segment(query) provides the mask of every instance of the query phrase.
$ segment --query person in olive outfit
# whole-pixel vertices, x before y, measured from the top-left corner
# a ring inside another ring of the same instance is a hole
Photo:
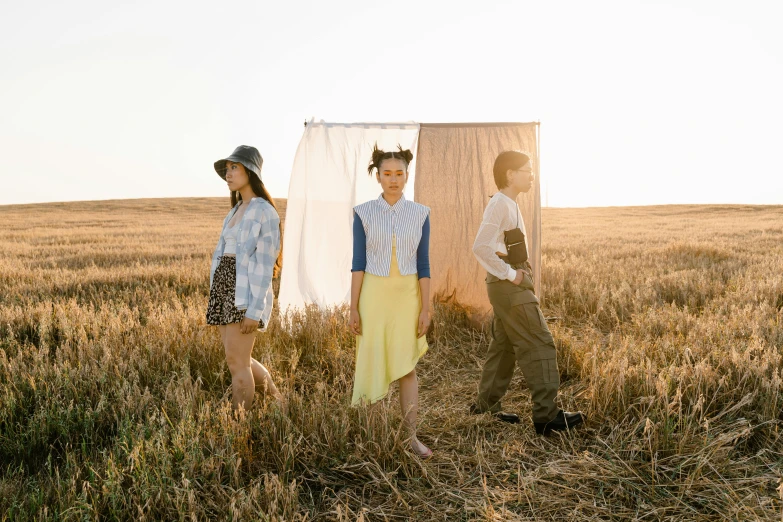
[[[486,280],[489,299],[493,309],[492,338],[480,380],[477,399],[470,409],[471,413],[491,413],[504,422],[519,423],[519,416],[501,411],[501,398],[506,394],[517,362],[523,372],[533,400],[532,416],[536,433],[543,434],[575,427],[583,422],[582,414],[561,411],[554,403],[559,387],[559,374],[553,337],[541,312],[532,279],[532,270],[528,258],[524,224],[516,200],[519,194],[530,190],[534,179],[530,158],[520,151],[504,151],[496,159],[493,170],[495,181],[499,190],[488,203],[473,248],[474,255],[488,273]]]

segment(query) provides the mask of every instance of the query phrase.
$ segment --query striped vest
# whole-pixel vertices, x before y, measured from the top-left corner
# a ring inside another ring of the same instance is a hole
[[[353,209],[361,219],[366,236],[366,249],[367,265],[365,271],[373,275],[389,277],[390,273],[392,246],[392,236],[396,235],[396,255],[398,267],[401,275],[417,274],[417,251],[422,233],[422,227],[430,211],[428,207],[405,199],[404,194],[392,207],[381,196],[377,199],[357,206]]]

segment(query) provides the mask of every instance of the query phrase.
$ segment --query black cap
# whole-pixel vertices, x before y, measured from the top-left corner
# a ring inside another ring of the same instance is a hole
[[[258,150],[252,146],[240,145],[234,151],[231,155],[224,159],[219,160],[214,163],[214,167],[219,176],[225,180],[226,176],[226,162],[230,161],[236,163],[241,163],[247,170],[256,174],[261,180],[261,168],[263,163],[263,159]]]

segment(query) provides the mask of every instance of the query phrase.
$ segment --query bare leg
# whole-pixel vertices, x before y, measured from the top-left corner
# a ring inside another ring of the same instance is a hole
[[[256,360],[251,357],[251,369],[256,387],[265,390],[271,394],[279,403],[283,404],[283,397],[276,387],[270,374],[266,367]]]
[[[232,323],[225,326],[224,346],[226,357],[226,361],[232,376],[232,402],[235,409],[241,406],[249,410],[253,402],[255,387],[254,377],[251,368],[251,353],[255,338],[255,330],[249,334],[242,334],[239,327],[239,323]]]
[[[420,442],[416,436],[418,401],[418,381],[415,370],[399,379],[400,406],[404,421],[405,426],[411,437],[411,448],[413,452],[420,456],[426,456],[431,453],[430,449]]]
[[[226,336],[226,325],[218,325],[218,329],[221,337],[221,340],[225,348]]]

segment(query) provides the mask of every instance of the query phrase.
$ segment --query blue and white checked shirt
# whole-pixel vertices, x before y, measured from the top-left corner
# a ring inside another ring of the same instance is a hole
[[[422,227],[430,212],[429,207],[407,200],[404,195],[393,205],[389,205],[381,195],[378,199],[356,206],[354,210],[361,220],[366,234],[366,248],[367,262],[365,272],[375,275],[387,277],[390,275],[392,247],[392,236],[396,234],[396,250],[398,267],[401,275],[417,274],[417,251],[422,235]]]
[[[259,330],[265,331],[270,319],[273,306],[274,297],[272,285],[273,270],[280,250],[280,219],[274,207],[262,197],[255,197],[245,204],[248,205],[239,225],[237,233],[235,306],[240,310],[246,309],[245,317],[259,322]],[[210,288],[225,246],[222,232],[213,255],[210,276]],[[228,214],[223,223],[223,231],[239,207],[239,203]]]

